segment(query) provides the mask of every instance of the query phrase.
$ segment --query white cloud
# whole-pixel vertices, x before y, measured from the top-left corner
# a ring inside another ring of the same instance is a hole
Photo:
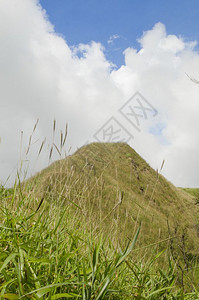
[[[167,35],[165,26],[159,22],[152,29],[144,33],[140,39],[141,51],[129,48],[124,51],[125,64],[118,69],[113,69],[113,64],[106,59],[103,46],[95,42],[85,45],[81,44],[76,48],[70,48],[64,39],[56,34],[42,9],[36,0],[1,0],[0,5],[0,132],[1,139],[0,150],[0,176],[2,183],[15,167],[20,156],[20,130],[24,131],[22,150],[27,148],[28,138],[37,119],[40,119],[33,141],[33,152],[31,160],[35,161],[35,152],[41,142],[46,136],[48,141],[46,147],[52,139],[52,130],[53,118],[57,120],[57,135],[60,128],[64,128],[66,121],[69,125],[69,133],[67,145],[75,148],[92,139],[93,134],[112,116],[116,117],[135,137],[131,144],[154,168],[160,167],[162,159],[167,159],[163,172],[166,177],[177,185],[192,186],[199,186],[199,160],[198,155],[199,141],[198,137],[199,123],[198,115],[199,107],[199,86],[190,81],[185,73],[197,79],[199,68],[199,55],[194,49],[196,42],[188,43],[181,38],[174,35]],[[136,132],[130,123],[119,114],[118,109],[138,90],[158,111],[158,116],[141,121],[141,133]],[[44,164],[40,161],[38,166],[43,168]],[[36,142],[39,137],[40,142]]]

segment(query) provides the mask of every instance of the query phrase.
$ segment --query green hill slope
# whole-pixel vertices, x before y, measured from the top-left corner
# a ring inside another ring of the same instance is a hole
[[[195,199],[195,203],[196,205],[199,204],[199,188],[183,188],[183,190],[190,194]]]
[[[191,257],[198,253],[199,240],[198,209],[193,198],[184,191],[175,187],[155,171],[129,146],[123,143],[111,143],[105,144],[99,142],[84,146],[74,154],[62,160],[56,162],[38,174],[26,183],[29,187],[29,191],[39,199],[43,198],[51,203],[57,203],[57,205],[70,206],[73,214],[78,217],[80,227],[91,228],[92,233],[104,232],[115,244],[123,245],[127,240],[132,238],[140,221],[142,223],[140,236],[137,246],[142,247],[150,244],[157,243],[168,238],[175,237],[172,244],[179,248],[182,253],[185,252],[187,257]],[[140,250],[140,254],[144,254],[144,250]],[[165,247],[165,242],[159,246]]]

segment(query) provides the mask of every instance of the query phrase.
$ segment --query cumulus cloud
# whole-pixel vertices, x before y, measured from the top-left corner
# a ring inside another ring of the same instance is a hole
[[[115,69],[113,63],[106,59],[103,45],[94,41],[88,44],[81,44],[75,48],[69,47],[64,39],[56,34],[44,11],[37,0],[0,0],[0,97],[0,134],[1,138],[0,151],[0,160],[1,166],[0,173],[1,183],[15,169],[20,157],[20,153],[26,152],[29,142],[29,136],[38,117],[39,122],[30,144],[34,151],[30,160],[35,161],[42,140],[46,137],[47,141],[45,147],[49,150],[53,141],[58,144],[59,129],[64,129],[66,121],[68,125],[67,147],[72,147],[72,151],[86,142],[95,140],[94,134],[113,116],[135,138],[129,140],[129,144],[150,163],[152,167],[157,168],[161,165],[162,159],[166,160],[163,174],[176,185],[185,186],[199,186],[199,161],[197,151],[199,147],[198,133],[199,127],[198,113],[199,105],[198,97],[199,93],[198,85],[193,83],[186,75],[197,78],[199,67],[199,55],[195,49],[196,42],[187,43],[180,37],[167,34],[165,26],[159,22],[151,30],[144,32],[139,41],[141,50],[129,48],[124,51],[125,63],[119,69]],[[118,111],[136,91],[140,92],[145,98],[158,112],[154,117],[152,113],[146,118],[140,118],[140,132]],[[45,153],[43,159],[36,168],[30,167],[32,172],[45,166],[48,160]],[[52,128],[54,117],[57,121],[57,132],[53,138]],[[23,131],[23,143],[21,143],[21,131]]]

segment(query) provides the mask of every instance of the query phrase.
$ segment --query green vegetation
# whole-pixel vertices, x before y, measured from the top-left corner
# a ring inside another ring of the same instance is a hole
[[[184,188],[182,189],[188,193],[193,196],[196,202],[195,204],[197,204],[195,205],[199,204],[199,188]]]
[[[95,143],[81,148],[73,155],[63,160],[59,160],[26,182],[17,182],[12,190],[1,187],[0,194],[0,299],[106,299],[199,299],[198,284],[199,273],[198,262],[198,208],[193,198],[185,191],[176,188],[151,168],[135,151],[125,144],[99,144]]]

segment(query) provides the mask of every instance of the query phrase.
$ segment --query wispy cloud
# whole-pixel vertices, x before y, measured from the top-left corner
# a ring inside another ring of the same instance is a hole
[[[121,37],[121,36],[117,34],[115,34],[111,36],[110,37],[107,42],[109,44],[113,44],[114,40],[122,38]]]

